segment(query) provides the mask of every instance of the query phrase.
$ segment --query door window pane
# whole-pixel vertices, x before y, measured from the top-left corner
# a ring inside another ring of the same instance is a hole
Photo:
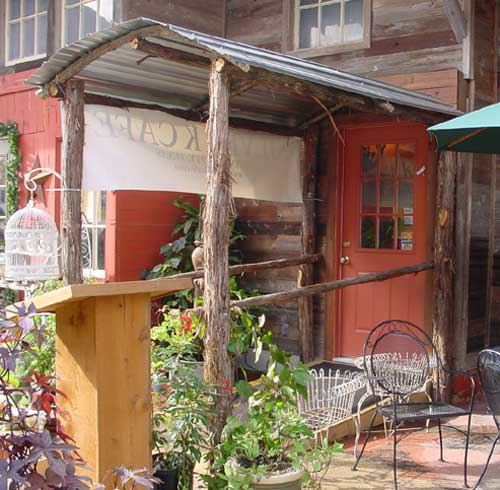
[[[376,248],[376,217],[372,216],[363,216],[361,222],[361,248]]]
[[[384,214],[393,214],[394,206],[394,181],[381,181],[380,186],[380,202],[379,213]]]
[[[398,175],[401,177],[412,177],[414,174],[415,148],[415,144],[400,144],[398,148]]]
[[[47,12],[48,8],[48,0],[38,0],[36,9],[37,13]]]
[[[367,146],[362,146],[362,155],[361,159],[362,169],[362,177],[369,177],[376,176],[377,166],[377,154],[378,150],[377,145],[371,145]]]
[[[384,249],[392,249],[394,246],[394,222],[393,218],[379,217],[379,248]]]
[[[377,211],[376,206],[377,199],[376,192],[376,181],[369,181],[363,183],[362,194],[362,213],[374,213]]]
[[[393,144],[388,144],[386,145],[381,145],[380,158],[380,175],[383,177],[392,177],[395,171],[396,153],[396,149],[397,145]]]
[[[399,189],[398,200],[399,214],[413,214],[414,196],[413,182],[408,180],[400,180],[399,183]]]
[[[413,250],[413,236],[414,222],[413,215],[406,215],[398,218],[398,250],[409,251]]]

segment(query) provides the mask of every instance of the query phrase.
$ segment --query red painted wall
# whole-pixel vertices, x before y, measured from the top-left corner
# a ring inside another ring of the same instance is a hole
[[[36,96],[34,87],[25,86],[24,81],[32,72],[28,71],[0,77],[0,121],[5,122],[9,121],[16,122],[21,135],[20,142],[20,149],[22,157],[21,174],[31,169],[37,156],[40,162],[40,166],[60,170],[58,157],[57,142],[61,137],[59,102],[54,99],[43,100]],[[59,197],[56,192],[44,192],[44,199],[47,210],[57,218],[59,214]],[[27,194],[22,184],[20,188],[21,198],[21,205],[27,201]],[[49,178],[45,187],[61,187],[53,178]]]
[[[166,192],[126,191],[117,191],[107,193],[107,204],[105,256],[106,281],[118,281],[139,280],[143,270],[151,267],[161,261],[160,247],[170,241],[173,227],[183,212],[171,204],[178,194]],[[61,152],[61,123],[59,103],[56,99],[39,99],[34,88],[24,85],[24,80],[33,72],[28,71],[0,77],[0,122],[15,121],[21,134],[20,147],[22,158],[21,175],[31,169],[37,156],[41,167],[48,167],[60,172]],[[61,183],[52,176],[44,185],[41,207],[45,207],[54,217],[58,224],[60,219],[60,192],[49,191],[48,188],[61,188]],[[23,185],[20,185],[21,205],[26,204],[27,194]],[[195,195],[187,195],[193,203],[198,202]]]
[[[105,257],[106,281],[127,281],[140,279],[142,271],[155,265],[161,261],[160,247],[171,240],[172,229],[182,215],[182,211],[173,205],[172,201],[180,196],[176,193],[167,192],[133,191],[116,191],[107,193],[106,234]],[[198,200],[196,195],[186,194],[185,198],[196,204]]]

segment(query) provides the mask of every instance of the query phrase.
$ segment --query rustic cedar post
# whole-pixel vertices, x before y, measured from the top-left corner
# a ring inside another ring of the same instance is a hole
[[[454,298],[455,250],[454,244],[455,198],[457,167],[456,156],[449,152],[444,152],[438,160],[436,222],[434,250],[434,261],[435,267],[434,271],[433,318],[433,332],[434,342],[443,362],[447,367],[451,367],[453,354]]]
[[[207,192],[203,212],[203,236],[205,264],[204,283],[204,312],[206,323],[204,362],[204,379],[209,385],[217,387],[219,393],[216,398],[211,428],[216,443],[220,441],[220,436],[231,407],[231,392],[227,388],[232,382],[232,370],[227,348],[230,332],[230,309],[228,259],[229,233],[229,212],[231,196],[231,176],[229,148],[228,143],[229,79],[223,59],[214,59],[211,64],[209,85],[210,101],[208,129],[208,149]]]
[[[315,209],[316,187],[317,155],[319,136],[319,126],[313,126],[307,130],[304,138],[305,144],[302,166],[302,184],[303,206],[301,238],[301,255],[313,254],[315,250]],[[299,315],[299,338],[301,358],[304,363],[312,360],[314,355],[313,336],[313,299],[310,295],[298,299]],[[313,264],[309,263],[299,266],[298,287],[307,286],[313,284]]]
[[[66,82],[64,89],[64,117],[62,173],[62,186],[64,190],[61,197],[61,219],[63,280],[66,285],[82,283],[81,218],[81,191],[83,160],[84,130],[84,81],[71,79]]]

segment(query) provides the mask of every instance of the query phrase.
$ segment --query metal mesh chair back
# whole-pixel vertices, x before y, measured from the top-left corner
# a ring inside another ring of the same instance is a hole
[[[483,392],[487,403],[498,429],[500,430],[500,348],[495,349],[488,349],[481,351],[478,357],[478,368],[480,375]]]
[[[307,383],[307,399],[300,397],[298,399],[298,411],[304,416],[309,427],[314,430],[318,430],[330,427],[339,421],[352,416],[355,393],[364,386],[365,382],[363,378],[359,373],[347,371],[343,372],[339,370],[333,371],[331,370],[325,371],[321,368],[319,371],[311,370],[310,373],[314,378]]]
[[[365,344],[364,351],[364,359],[365,367],[373,392],[379,394],[395,395],[405,397],[413,393],[421,391],[425,388],[433,364],[431,360],[432,355],[428,352],[433,353],[432,342],[428,336],[418,327],[408,322],[400,321],[391,321],[380,324],[372,330]]]

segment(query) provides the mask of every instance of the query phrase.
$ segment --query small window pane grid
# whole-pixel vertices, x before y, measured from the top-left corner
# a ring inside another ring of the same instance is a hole
[[[84,274],[86,277],[105,278],[105,238],[106,200],[106,192],[102,191],[96,192],[86,192],[82,193],[82,211],[83,215],[82,224],[82,243],[83,253],[88,258],[84,262]]]
[[[7,0],[6,29],[6,65],[14,63],[12,62],[28,61],[40,58],[46,56],[47,34],[47,18],[48,0]]]
[[[303,49],[318,48],[346,44],[364,40],[364,16],[365,0],[297,0],[298,36],[296,49]]]
[[[360,247],[368,249],[390,249],[411,252],[414,247],[414,200],[415,146],[413,142],[403,144],[390,144],[364,145],[361,150],[361,182],[360,217]]]
[[[64,0],[63,7],[63,45],[70,44],[94,32],[110,27],[112,23],[113,0]]]

